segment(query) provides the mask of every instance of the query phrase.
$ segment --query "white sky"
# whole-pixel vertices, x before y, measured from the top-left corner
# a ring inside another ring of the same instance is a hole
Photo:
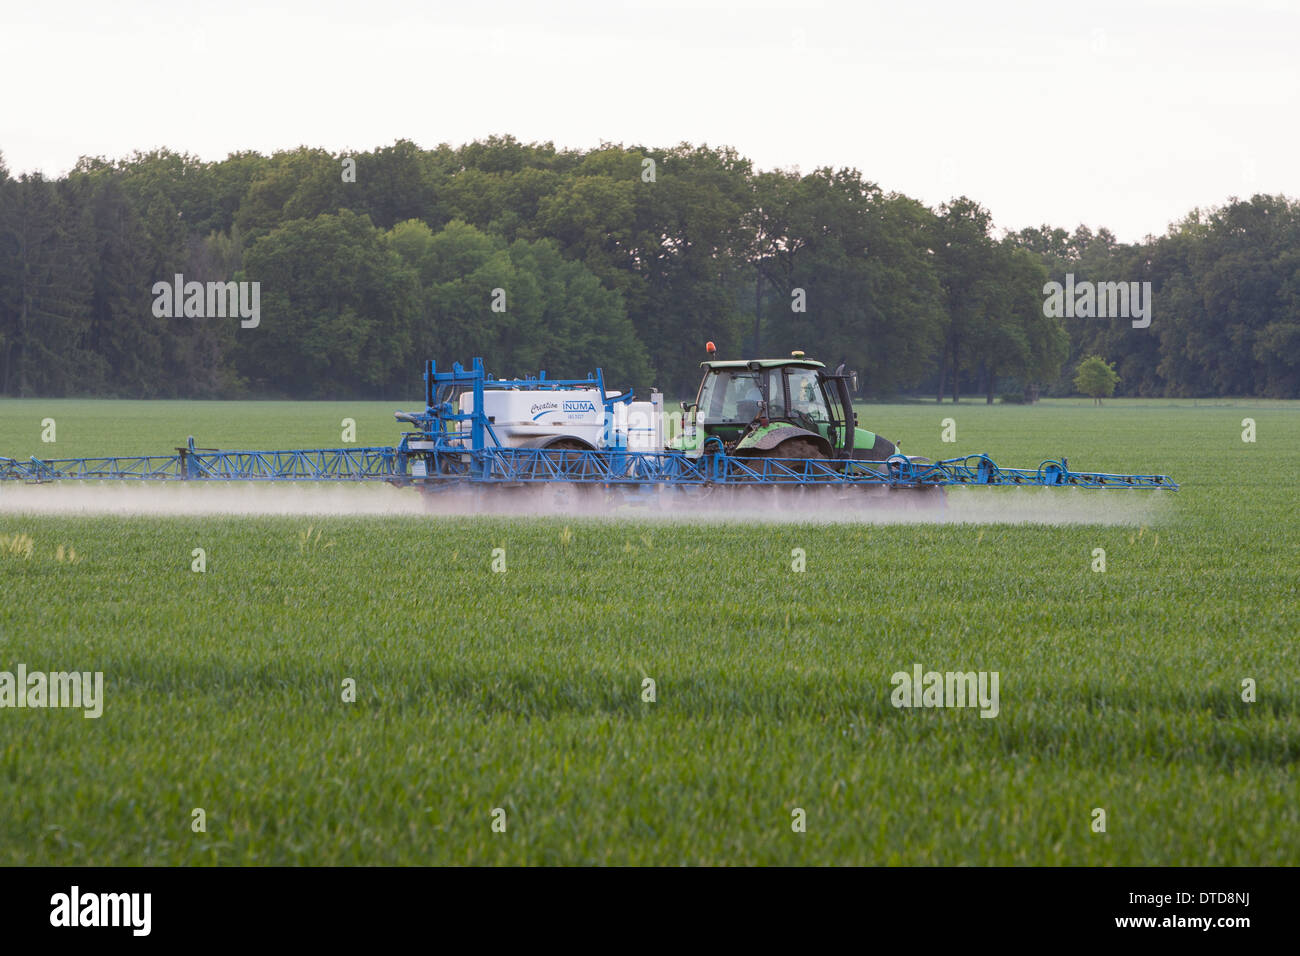
[[[247,0],[0,0],[0,149],[11,172],[65,173],[82,154],[114,157],[162,146],[216,160],[239,148],[268,152],[305,144],[335,150],[372,148],[406,137],[425,147],[502,134],[585,149],[607,141],[663,146],[683,142],[733,145],[760,168],[854,166],[882,186],[935,204],[963,192],[989,207],[999,227],[1105,225],[1127,242],[1161,231],[1192,208],[1258,192],[1300,194],[1300,0],[1207,0],[888,2],[842,0],[605,0],[601,2]]]

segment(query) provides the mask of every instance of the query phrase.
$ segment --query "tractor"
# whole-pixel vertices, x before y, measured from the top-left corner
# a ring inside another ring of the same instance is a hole
[[[695,402],[681,402],[686,427],[669,447],[695,457],[708,451],[710,445],[733,456],[848,461],[883,462],[898,453],[894,442],[858,426],[851,396],[856,387],[856,373],[845,372],[843,364],[831,373],[823,363],[806,358],[803,351],[795,351],[786,359],[710,360],[700,363],[705,372]],[[717,350],[711,341],[705,348],[711,355]]]

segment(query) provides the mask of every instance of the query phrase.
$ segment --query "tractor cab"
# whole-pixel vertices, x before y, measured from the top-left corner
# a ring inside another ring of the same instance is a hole
[[[705,443],[715,438],[729,454],[791,458],[856,459],[882,460],[894,452],[894,445],[856,426],[856,416],[852,411],[851,388],[857,375],[843,371],[829,372],[821,362],[808,359],[798,350],[787,359],[707,361],[701,365],[706,370],[694,403],[683,403],[683,410],[691,417],[682,447],[689,451],[702,451]]]

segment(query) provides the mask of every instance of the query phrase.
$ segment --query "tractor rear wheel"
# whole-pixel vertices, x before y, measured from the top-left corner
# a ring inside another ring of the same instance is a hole
[[[805,461],[826,461],[827,457],[823,450],[814,442],[805,438],[792,438],[781,442],[771,449],[763,453],[764,457],[780,459],[801,459]],[[809,474],[813,471],[806,465],[802,466],[796,465],[787,466],[797,473]]]
[[[769,452],[769,457],[778,458],[821,460],[826,460],[827,456],[814,442],[804,438],[792,438],[780,443]]]

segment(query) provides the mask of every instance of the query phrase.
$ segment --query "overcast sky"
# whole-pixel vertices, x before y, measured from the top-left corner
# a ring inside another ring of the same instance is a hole
[[[426,147],[501,134],[586,149],[605,141],[661,146],[683,142],[733,145],[760,168],[854,166],[880,185],[934,204],[964,193],[986,205],[1001,228],[1041,224],[1108,226],[1125,242],[1160,232],[1191,209],[1258,192],[1300,194],[1300,0],[1131,0],[1099,3],[1010,0],[860,2],[763,0],[609,0],[593,2],[322,0],[189,2],[182,0],[0,0],[0,149],[11,172],[65,173],[81,155],[121,156],[161,146],[215,160],[242,148],[266,152],[305,144],[335,150],[372,148],[404,137]]]

